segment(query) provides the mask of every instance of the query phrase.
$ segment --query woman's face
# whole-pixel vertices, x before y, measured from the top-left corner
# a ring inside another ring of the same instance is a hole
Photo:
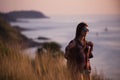
[[[82,36],[84,36],[85,37],[89,31],[88,27],[86,25],[86,28],[85,26],[81,32]]]

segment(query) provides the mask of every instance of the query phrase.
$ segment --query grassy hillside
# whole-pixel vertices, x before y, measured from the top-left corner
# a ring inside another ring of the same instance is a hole
[[[36,53],[36,55],[35,59],[32,59],[30,58],[22,52],[21,51],[17,45],[14,50],[13,46],[11,49],[10,45],[5,46],[0,44],[0,80],[71,80],[72,76],[70,74],[69,70],[67,68],[65,60],[63,56],[64,55],[56,55],[52,56],[54,55],[50,55],[54,53],[49,53],[52,51],[47,51],[47,52],[42,54],[42,55],[38,53]],[[110,79],[106,79],[103,75],[98,75],[96,71],[94,74],[92,74],[91,80],[108,80]]]
[[[4,43],[17,44],[22,44],[26,46],[31,47],[36,46],[41,44],[36,42],[35,42],[30,39],[29,39],[20,33],[20,31],[19,31],[14,28],[7,22],[1,17],[0,18],[0,41]]]
[[[11,47],[11,45],[4,45],[0,43],[0,80],[38,80],[35,78],[37,78],[34,72],[34,69],[31,62],[31,59],[23,54],[22,54],[20,50],[22,50],[16,45],[15,47]]]
[[[7,23],[4,19],[0,18],[0,40],[2,40],[4,42],[12,42],[10,41],[21,42],[23,40],[22,35],[21,36],[20,32],[18,32],[13,28],[11,27],[9,23]]]

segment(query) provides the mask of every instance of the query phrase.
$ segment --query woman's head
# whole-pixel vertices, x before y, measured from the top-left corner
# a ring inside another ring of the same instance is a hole
[[[86,33],[90,30],[87,29],[88,25],[86,23],[82,22],[80,23],[79,23],[76,29],[76,34],[75,39],[77,39],[81,36],[86,36]]]

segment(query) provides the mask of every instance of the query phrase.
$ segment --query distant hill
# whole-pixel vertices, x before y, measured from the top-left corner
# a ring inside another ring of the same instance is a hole
[[[20,31],[19,31],[14,28],[7,22],[2,18],[0,16],[0,42],[8,44],[6,43],[12,43],[17,44],[15,43],[19,44],[23,44],[22,43],[27,47],[37,46],[41,44],[39,43],[37,43],[30,39],[29,39],[20,33]]]
[[[9,22],[13,22],[17,21],[18,18],[49,18],[42,13],[43,12],[33,11],[11,11],[13,12],[5,13],[0,12],[0,16],[2,17]]]

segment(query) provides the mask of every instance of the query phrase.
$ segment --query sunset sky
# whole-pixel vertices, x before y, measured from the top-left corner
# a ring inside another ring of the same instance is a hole
[[[44,13],[49,15],[50,14],[60,14],[65,15],[63,14],[70,15],[75,14],[79,15],[86,14],[120,14],[120,0],[0,0],[0,11],[5,12],[13,11],[14,10],[35,10],[40,11]]]

